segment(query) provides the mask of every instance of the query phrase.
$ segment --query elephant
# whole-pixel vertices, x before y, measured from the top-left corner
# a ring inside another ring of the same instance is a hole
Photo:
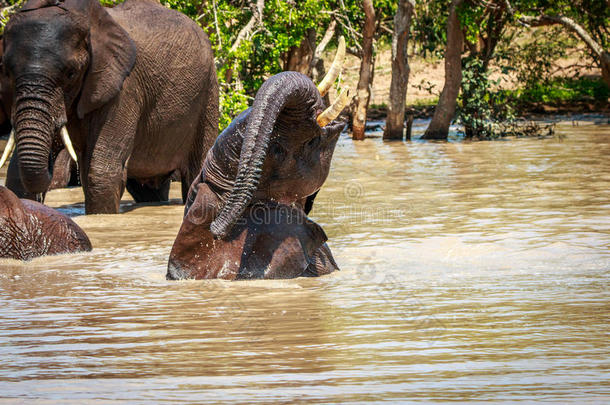
[[[191,186],[182,224],[171,251],[166,278],[171,280],[220,278],[232,280],[262,278],[291,278],[326,274],[339,269],[326,242],[327,237],[322,228],[307,217],[313,198],[328,177],[332,157],[340,134],[346,122],[335,119],[349,102],[348,92],[343,91],[334,104],[324,111],[322,97],[329,89],[321,84],[319,88],[306,76],[296,72],[283,72],[268,79],[259,90],[251,108],[241,113],[220,135],[206,157],[201,173]],[[345,53],[343,40],[340,45],[333,67],[343,59]],[[329,74],[338,74],[336,67],[330,69]]]
[[[189,186],[197,176],[205,156],[218,134],[218,86],[211,45],[204,31],[193,21],[181,13],[164,7],[155,0],[129,0],[112,8],[103,8],[97,0],[28,0],[18,13],[12,16],[4,31],[2,68],[8,84],[3,92],[12,102],[11,117],[15,132],[16,153],[9,166],[7,184],[21,184],[25,192],[39,200],[51,183],[50,165],[67,140],[73,145],[79,164],[81,182],[84,192],[86,214],[118,214],[120,200],[126,188],[137,202],[168,201],[171,174],[179,170],[182,186],[182,198],[186,202]]]
[[[75,152],[64,147],[57,155],[51,157],[52,177],[48,190],[80,185],[78,177],[78,169],[75,161],[71,156],[75,156]],[[13,128],[7,111],[12,111],[10,100],[3,96],[3,89],[7,82],[7,78],[0,72],[0,136],[8,136],[7,146],[0,158],[0,168],[2,168],[14,150],[15,145]],[[11,172],[7,186],[14,192],[22,198],[36,199],[37,195],[29,195],[21,183],[18,171],[18,164],[13,164]],[[3,55],[2,36],[0,36],[0,61]],[[67,139],[69,143],[69,136],[66,132]],[[41,195],[43,202],[45,194]]]
[[[92,250],[91,242],[83,230],[67,216],[55,210],[37,202],[25,199],[21,200],[11,191],[7,187],[0,186],[0,258],[8,258],[25,261],[41,256],[90,251]]]

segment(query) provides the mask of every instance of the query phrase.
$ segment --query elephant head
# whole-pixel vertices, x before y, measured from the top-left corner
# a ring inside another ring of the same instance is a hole
[[[232,189],[218,215],[209,228],[216,238],[225,238],[253,199],[274,200],[288,205],[317,193],[327,178],[336,143],[345,123],[334,120],[349,102],[348,92],[343,91],[332,106],[325,110],[322,98],[331,87],[339,73],[345,53],[345,44],[342,37],[333,66],[318,87],[305,75],[295,72],[283,72],[272,77],[265,82],[257,93],[252,108],[248,110],[227,129],[228,133],[244,131],[237,172]]]
[[[3,73],[7,78],[12,105],[11,116],[15,134],[21,180],[24,186],[31,194],[45,193],[51,180],[50,167],[52,151],[58,150],[59,133],[65,142],[69,140],[65,126],[69,117],[76,115],[81,119],[90,112],[99,108],[116,96],[134,65],[136,56],[136,48],[130,37],[113,19],[97,0],[29,0],[18,13],[13,16],[5,29],[4,38]]]

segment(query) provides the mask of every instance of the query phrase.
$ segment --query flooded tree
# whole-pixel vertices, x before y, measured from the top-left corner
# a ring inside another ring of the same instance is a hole
[[[367,111],[371,93],[370,88],[372,85],[374,73],[373,43],[376,28],[375,25],[375,11],[372,0],[363,0],[363,7],[365,15],[365,20],[363,29],[362,50],[362,56],[360,68],[360,73],[355,100],[355,107],[352,126],[353,130],[352,136],[354,140],[364,140],[365,136],[366,120]]]
[[[462,62],[461,58],[463,45],[464,41],[462,29],[458,14],[459,8],[464,0],[452,0],[450,5],[449,16],[447,26],[447,43],[445,53],[445,83],[433,116],[431,121],[422,139],[447,139],[450,124],[454,117],[462,78]]]
[[[405,102],[410,70],[408,61],[407,46],[411,23],[411,19],[415,5],[415,0],[400,0],[398,6],[394,19],[394,29],[392,41],[392,75],[390,89],[390,97],[386,122],[386,127],[383,135],[383,139],[403,139],[405,115]]]

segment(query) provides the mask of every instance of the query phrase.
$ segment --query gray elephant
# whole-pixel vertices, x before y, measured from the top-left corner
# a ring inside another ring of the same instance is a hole
[[[218,87],[211,46],[203,30],[191,19],[152,0],[130,0],[109,10],[95,0],[30,0],[9,21],[4,34],[3,70],[9,84],[3,91],[12,101],[12,121],[15,130],[16,152],[10,163],[8,184],[21,184],[27,193],[39,196],[47,190],[51,181],[50,163],[63,147],[60,134],[67,128],[79,162],[81,182],[84,189],[86,213],[118,213],[121,197],[126,187],[137,202],[163,201],[168,199],[170,176],[177,170],[181,175],[183,200],[187,197],[188,188],[200,170],[205,154],[217,136],[218,114]]]
[[[75,153],[70,142],[69,136],[65,130],[61,130],[61,134],[62,140],[70,146],[62,148],[57,154],[53,153],[50,160],[52,179],[49,188],[49,190],[71,186],[77,186],[81,184],[78,178],[78,171]],[[14,133],[9,116],[7,112],[12,110],[12,101],[3,95],[3,90],[7,87],[8,79],[0,70],[0,136],[8,135],[8,140],[5,148],[0,158],[0,168],[2,168],[9,158],[14,150],[15,144]],[[18,170],[18,164],[14,164],[10,169],[6,186],[22,198],[34,199],[42,197],[44,201],[44,193],[40,196],[28,193],[21,182]],[[0,36],[0,61],[3,55],[2,36]]]
[[[322,83],[318,89],[308,77],[296,72],[284,72],[272,77],[265,82],[257,94],[252,108],[245,111],[221,134],[207,156],[200,177],[192,184],[183,222],[170,254],[167,279],[202,278],[246,279],[257,278],[288,278],[328,274],[338,268],[326,243],[327,238],[322,228],[307,217],[313,198],[326,180],[337,140],[346,123],[334,120],[350,100],[346,92],[342,92],[333,105],[325,110],[322,97],[329,88]],[[341,45],[333,67],[344,55],[344,41]],[[334,67],[329,72],[339,72]]]
[[[92,249],[90,241],[84,231],[67,216],[51,208],[30,200],[21,200],[7,188],[0,186],[0,258],[10,258],[20,260],[29,260],[40,256],[89,251]]]

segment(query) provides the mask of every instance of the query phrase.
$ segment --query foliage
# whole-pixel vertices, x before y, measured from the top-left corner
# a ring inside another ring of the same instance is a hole
[[[506,71],[514,74],[519,84],[527,88],[550,81],[557,68],[555,61],[567,55],[567,49],[573,47],[575,42],[570,36],[563,35],[563,28],[555,26],[547,29],[526,29],[523,38],[513,35],[504,39],[499,46],[497,57],[502,59]]]
[[[524,30],[518,23],[519,16],[547,14],[569,16],[584,27],[606,50],[609,46],[610,8],[605,0],[464,0],[459,12],[460,22],[464,28],[467,53],[464,62],[462,93],[460,100],[459,119],[466,126],[469,136],[493,137],[493,126],[488,123],[503,119],[511,119],[512,114],[504,105],[510,102],[530,100],[571,100],[593,92],[592,98],[602,97],[607,88],[596,85],[584,86],[583,81],[558,81],[553,77],[554,61],[565,54],[566,47],[572,45],[577,41],[566,41],[566,35],[557,35],[563,28],[532,30],[528,40],[518,40],[517,34]],[[197,22],[208,34],[214,51],[220,87],[221,129],[250,104],[256,92],[266,78],[283,70],[290,54],[307,40],[318,44],[333,19],[337,24],[335,38],[343,34],[346,38],[349,52],[359,55],[364,17],[361,0],[266,0],[260,20],[256,19],[251,29],[238,40],[238,35],[253,17],[256,5],[256,0],[161,0],[162,4],[185,14]],[[441,57],[445,49],[448,12],[451,0],[415,0],[415,15],[412,21],[410,38],[415,50],[424,57]],[[394,16],[398,1],[394,0],[376,0],[374,3],[377,21],[376,42],[390,43]],[[512,74],[517,80],[521,90],[513,92],[495,92],[490,89],[498,84],[488,80],[488,65],[501,67],[502,75]],[[124,0],[99,0],[106,6],[116,5]],[[416,86],[434,92],[428,83],[422,82]],[[5,24],[7,16],[3,13],[0,25]],[[8,0],[8,4],[13,4],[24,0]]]
[[[6,0],[8,7],[3,8],[0,14],[0,35],[2,35],[5,27],[9,20],[11,15],[18,11],[21,6],[25,3],[25,0]]]
[[[430,55],[436,57],[442,57],[446,41],[446,30],[450,0],[416,0],[415,11],[415,17],[412,22],[412,29],[411,36],[416,43],[420,46],[420,54],[425,58]]]
[[[505,135],[496,124],[500,122],[509,123],[515,120],[514,110],[505,102],[507,97],[502,93],[490,91],[490,83],[488,72],[480,58],[471,57],[465,60],[462,81],[462,92],[460,96],[458,112],[458,122],[464,126],[464,133],[467,138],[492,139]]]
[[[590,102],[592,101],[602,103],[607,101],[610,96],[610,90],[603,80],[599,79],[583,78],[575,78],[557,77],[549,80],[544,83],[536,83],[535,85],[523,88],[517,90],[503,91],[503,95],[509,100],[516,104],[529,104],[533,103],[556,104],[561,104],[579,102],[585,101]]]

